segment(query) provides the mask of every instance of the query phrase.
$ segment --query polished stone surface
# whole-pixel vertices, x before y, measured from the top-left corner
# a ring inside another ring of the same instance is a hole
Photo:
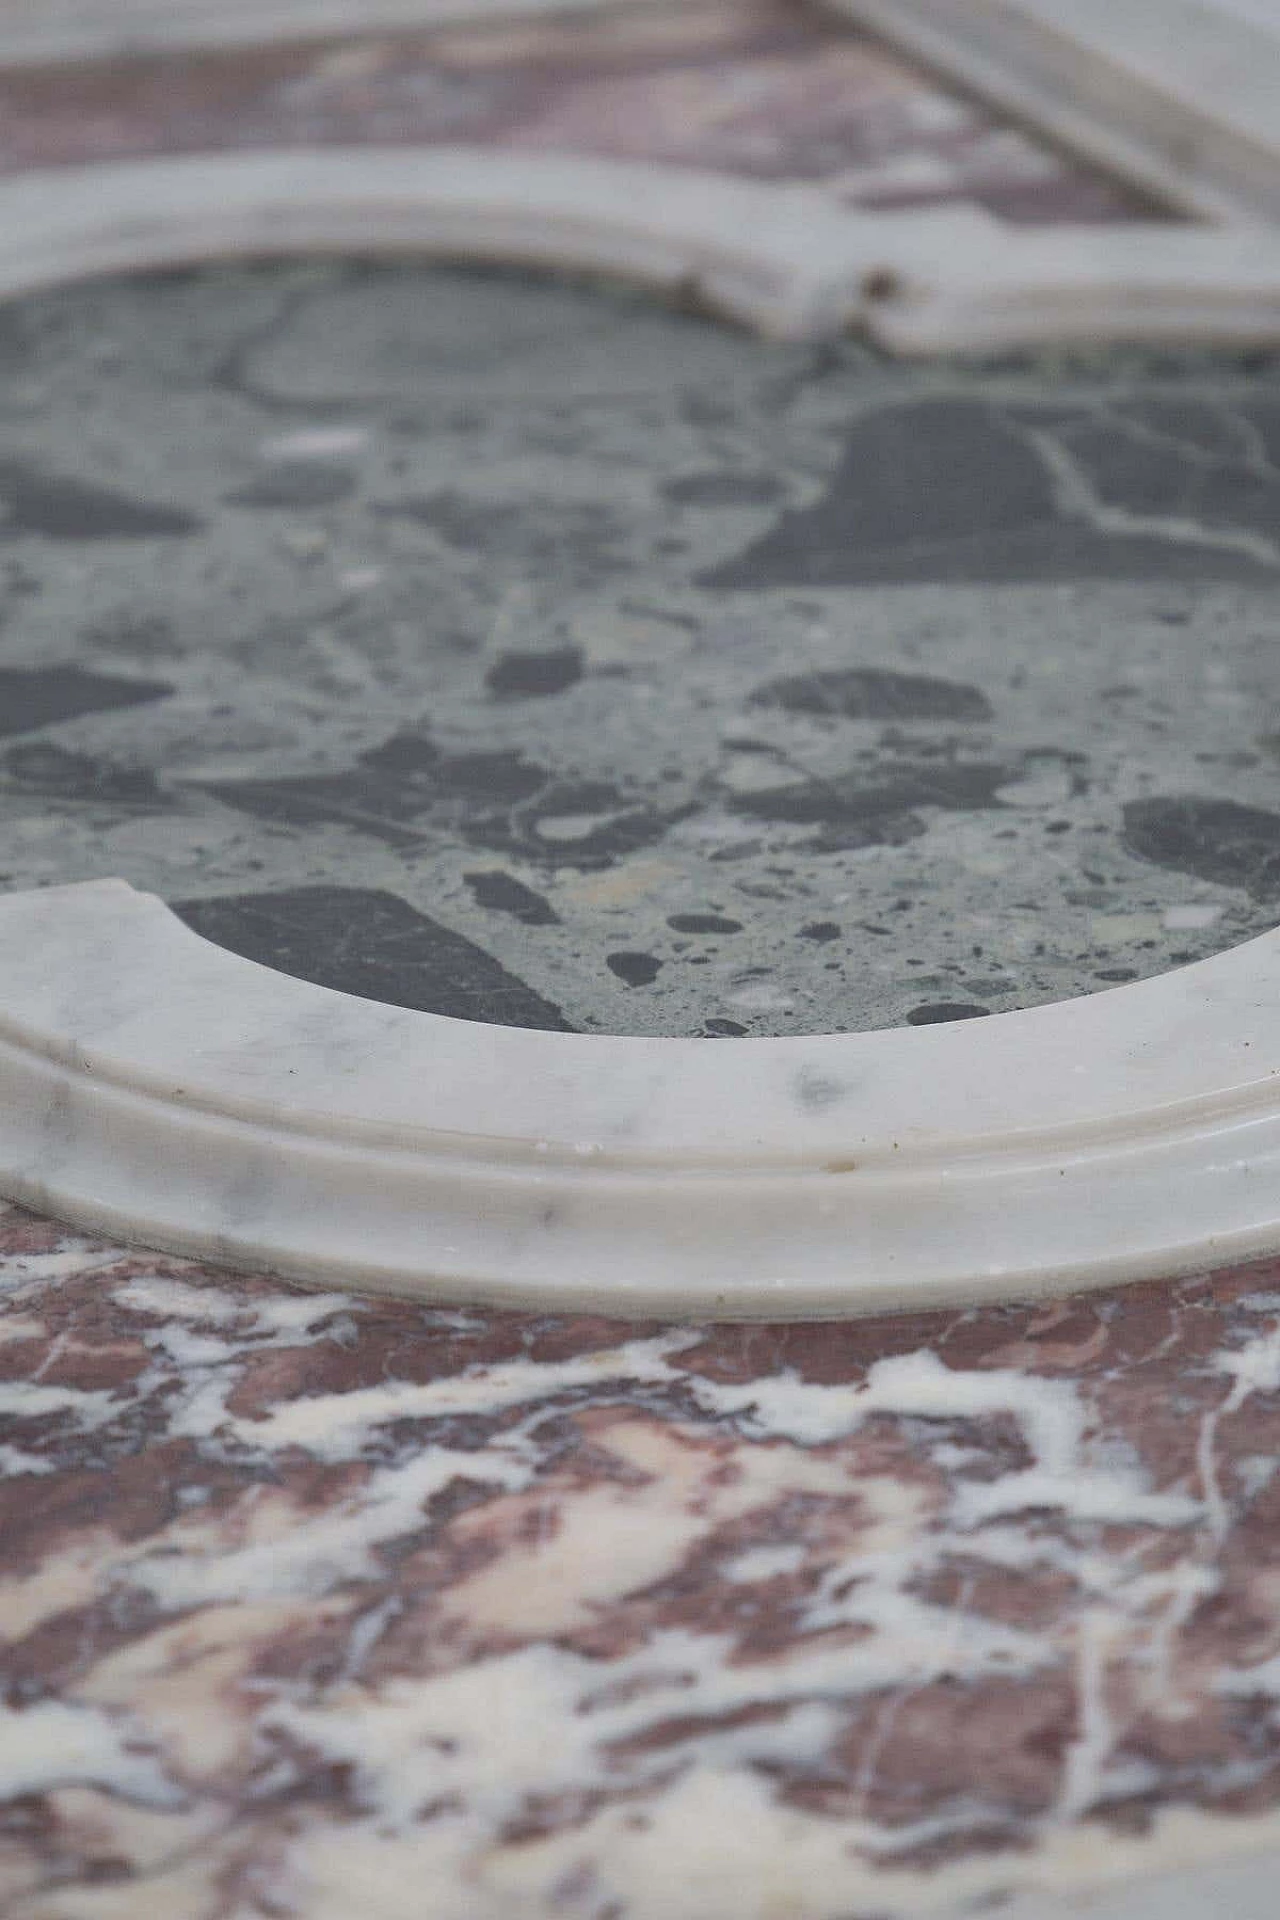
[[[1280,567],[1280,385],[1272,364],[1151,358],[904,370],[852,343],[819,350],[770,347],[616,289],[456,269],[323,267],[222,272],[62,293],[14,308],[5,319],[0,490],[6,509],[0,665],[0,884],[11,889],[117,874],[176,903],[201,933],[278,967],[374,998],[500,1023],[654,1034],[812,1033],[1003,1011],[1150,975],[1267,929],[1280,891],[1280,677],[1273,618]]]
[[[198,275],[61,294],[8,311],[0,331],[6,553],[0,628],[0,888],[119,874],[163,894],[211,939],[347,991],[471,1018],[558,1029],[727,1036],[930,1022],[1064,997],[1192,959],[1270,925],[1274,686],[1266,628],[1274,569],[1276,390],[1268,369],[1167,363],[906,373],[853,346],[773,349],[618,290],[502,274],[325,266]],[[862,208],[973,203],[1023,224],[1128,217],[1125,198],[815,12],[727,3],[241,56],[164,59],[0,79],[0,165],[8,169],[197,148],[378,140],[600,152],[824,183]]]
[[[1276,1480],[1280,1299],[1276,1266],[1056,1304],[820,1326],[698,1328],[449,1311],[298,1291],[80,1239],[16,1209],[0,1218],[4,1564],[0,1592],[7,1702],[0,1724],[0,1888],[11,1920],[540,1920],[809,1920],[975,1914],[1006,1894],[1095,1886],[1280,1843]]]
[[[611,291],[446,271],[326,269],[216,275],[61,295],[6,314],[0,339],[4,532],[0,684],[0,887],[120,874],[161,891],[208,937],[369,997],[491,1020],[633,1032],[789,1032],[998,1009],[1154,971],[1269,926],[1276,887],[1276,380],[1266,364],[1134,361],[906,374],[856,349],[779,353]],[[1276,1482],[1280,1278],[1272,1267],[1059,1304],[825,1326],[671,1327],[430,1309],[294,1290],[82,1238],[15,1209],[0,1214],[1,1904],[27,1920],[824,1920],[979,1911],[994,1898],[1159,1872],[1280,1843]],[[569,146],[836,181],[863,206],[975,199],[1012,219],[1123,217],[1123,200],[809,14],[753,5],[502,36],[448,37],[0,82],[0,164],[12,168],[186,147],[379,138]]]

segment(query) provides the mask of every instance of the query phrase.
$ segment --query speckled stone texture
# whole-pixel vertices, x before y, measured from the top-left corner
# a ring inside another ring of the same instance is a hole
[[[7,314],[0,371],[0,886],[18,888],[117,874],[174,902],[202,934],[288,971],[382,1000],[515,1025],[710,1036],[852,1029],[1002,1011],[1146,976],[1265,930],[1280,892],[1280,657],[1274,641],[1280,517],[1280,384],[1275,363],[1162,358],[902,369],[849,342],[818,350],[771,347],[617,289],[479,271],[333,266],[221,272],[64,292]]]
[[[1280,1569],[1277,1558],[1280,1272],[1275,1266],[1049,1305],[828,1326],[682,1328],[457,1312],[301,1292],[86,1241],[14,1210],[0,1219],[4,1712],[0,1719],[0,1898],[9,1920],[659,1920],[882,1920],[986,1911],[1005,1892],[1096,1884],[1280,1841]]]
[[[0,317],[0,487],[6,550],[0,586],[0,887],[119,873],[175,902],[207,937],[332,986],[464,1017],[548,1027],[719,1036],[889,1024],[997,1010],[1135,976],[1254,929],[1266,915],[1267,776],[1183,767],[1172,803],[1134,741],[1172,731],[1175,759],[1232,757],[1241,691],[1222,662],[1274,566],[1268,412],[1234,414],[1239,379],[1153,398],[1111,370],[1080,389],[1067,431],[1035,375],[1004,382],[914,380],[854,348],[780,352],[616,290],[468,272],[320,267],[208,274],[52,296]],[[284,50],[0,76],[0,168],[266,143],[439,141],[607,153],[824,182],[864,207],[975,201],[1008,220],[1124,219],[1134,207],[1106,184],[957,100],[844,26],[797,6],[725,3]],[[1183,500],[1187,440],[1204,468],[1204,502]],[[1198,675],[1227,673],[1205,707]]]

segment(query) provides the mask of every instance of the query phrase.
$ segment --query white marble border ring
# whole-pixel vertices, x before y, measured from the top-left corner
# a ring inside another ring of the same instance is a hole
[[[333,251],[431,254],[607,271],[700,297],[712,308],[776,338],[820,338],[857,325],[898,354],[985,351],[1035,344],[1123,340],[1280,344],[1280,227],[1127,222],[1096,227],[1015,228],[971,205],[878,213],[852,209],[822,184],[752,180],[673,165],[465,148],[300,150],[177,157],[32,172],[0,181],[0,299],[85,277],[228,257]]]
[[[0,898],[0,1192],[86,1228],[231,1265],[421,1297],[645,1315],[813,1317],[1059,1291],[1207,1267],[1280,1248],[1280,934],[1139,985],[974,1023],[857,1035],[722,1042],[568,1035],[474,1024],[365,1001],[288,978],[204,942],[155,898],[109,880]]]
[[[0,1192],[96,1232],[302,1280],[449,1299],[642,1315],[815,1317],[1035,1294],[1191,1270],[1280,1250],[1280,934],[1146,983],[1057,1005],[939,1029],[723,1043],[562,1035],[472,1024],[364,1001],[281,976],[205,943],[155,899],[107,881],[0,897]],[[913,348],[1081,335],[1120,319],[1138,332],[1280,337],[1280,240],[1274,232],[1134,227],[1019,238],[977,212],[853,214],[816,187],[744,182],[672,168],[533,156],[397,151],[252,155],[142,163],[25,176],[0,185],[0,297],[101,273],[234,254],[344,248],[421,250],[602,268],[688,289],[767,332],[827,332],[860,318],[891,343]]]

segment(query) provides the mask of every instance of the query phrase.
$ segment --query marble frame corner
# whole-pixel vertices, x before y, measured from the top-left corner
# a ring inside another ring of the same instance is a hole
[[[1106,0],[856,0],[825,0],[825,4],[1162,202],[1198,219],[1268,223],[1280,219],[1280,119],[1274,104],[1280,83],[1280,19],[1273,33],[1252,22],[1236,0]]]

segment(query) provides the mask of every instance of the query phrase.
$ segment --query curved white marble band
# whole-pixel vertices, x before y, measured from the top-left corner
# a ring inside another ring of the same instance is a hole
[[[86,277],[229,257],[327,251],[428,253],[600,270],[688,293],[769,336],[799,338],[830,335],[858,323],[895,353],[983,351],[1029,343],[1118,338],[1268,343],[1280,340],[1280,229],[1129,224],[1044,231],[1011,228],[974,206],[873,213],[848,208],[823,185],[741,179],[703,170],[584,156],[415,148],[303,150],[178,157],[35,172],[0,181],[0,299]]]
[[[628,1315],[826,1315],[1098,1285],[1253,1256],[1280,1245],[1280,935],[1142,984],[1054,1006],[931,1030],[722,1043],[564,1035],[471,1024],[371,1003],[286,978],[203,942],[154,898],[113,880],[0,898],[0,1192],[89,1228],[236,1265],[263,1266],[300,1280],[513,1305],[587,1308]]]
[[[32,172],[0,182],[0,297],[10,297],[84,277],[226,258],[317,252],[399,252],[503,260],[604,271],[699,294],[711,305],[769,334],[823,332],[844,322],[850,281],[885,270],[885,224],[872,216],[848,216],[817,188],[738,180],[700,170],[551,154],[512,154],[465,148],[375,150],[359,148],[192,156]],[[927,214],[907,226],[925,250],[936,243],[938,216]]]

